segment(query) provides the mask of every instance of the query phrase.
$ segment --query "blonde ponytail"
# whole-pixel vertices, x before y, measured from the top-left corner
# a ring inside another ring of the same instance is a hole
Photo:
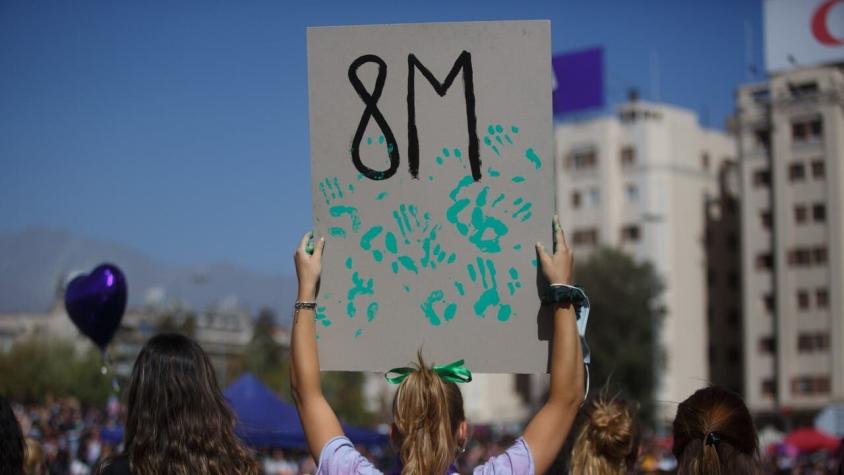
[[[455,383],[444,381],[431,369],[427,366],[419,352],[417,369],[408,375],[400,385],[393,400],[393,409],[394,421],[397,432],[395,436],[403,466],[402,475],[437,475],[445,473],[455,457],[458,449],[457,432],[460,423],[465,420],[462,396]]]

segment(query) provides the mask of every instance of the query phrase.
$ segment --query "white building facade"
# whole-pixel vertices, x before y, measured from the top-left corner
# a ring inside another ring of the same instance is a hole
[[[665,283],[663,302],[666,312],[660,334],[664,359],[657,363],[657,415],[664,421],[673,419],[677,403],[708,383],[710,377],[708,362],[706,212],[708,202],[718,195],[719,173],[723,164],[734,160],[736,146],[733,138],[725,133],[701,128],[693,112],[676,107],[633,100],[619,107],[617,115],[561,124],[556,129],[557,209],[569,243],[579,256],[599,245],[619,248],[638,260],[651,262]],[[601,325],[600,314],[590,319],[590,327]],[[600,358],[601,348],[593,348],[593,358]]]
[[[844,66],[796,69],[777,75],[765,82],[742,86],[737,93],[740,162],[743,194],[742,214],[745,338],[745,392],[749,408],[758,415],[788,413],[810,415],[830,402],[844,400],[844,220]]]

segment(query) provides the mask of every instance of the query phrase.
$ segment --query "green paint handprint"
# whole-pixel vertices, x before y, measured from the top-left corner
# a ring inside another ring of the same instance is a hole
[[[352,196],[355,192],[355,188],[353,184],[349,184],[344,188],[336,177],[324,179],[319,185],[321,191],[326,204],[329,206],[329,215],[333,218],[339,218],[347,217],[347,224],[343,224],[333,225],[329,227],[328,232],[333,237],[345,238],[349,232],[357,233],[361,227],[361,222],[357,208],[345,204],[344,202],[347,196]]]
[[[512,309],[510,305],[502,302],[501,296],[498,288],[497,271],[494,262],[488,258],[484,261],[481,257],[477,257],[476,267],[471,263],[467,265],[467,272],[471,281],[476,284],[479,278],[483,290],[478,298],[473,305],[473,310],[476,316],[480,318],[485,318],[488,308],[497,308],[497,318],[500,322],[504,322],[508,321],[512,313]],[[520,287],[520,282],[512,283],[515,289],[516,283]],[[514,269],[511,268],[510,274],[512,278]],[[515,278],[518,278],[518,273],[515,273]]]
[[[533,216],[532,208],[533,204],[522,196],[509,197],[504,193],[499,192],[492,199],[490,186],[476,182],[468,174],[458,182],[456,186],[448,195],[452,202],[446,212],[446,218],[455,228],[458,233],[465,237],[483,253],[501,253],[501,239],[509,233],[510,225],[528,222]],[[511,158],[501,155],[515,145],[512,136],[499,124],[490,124],[487,129],[488,134],[484,139],[484,143],[494,151],[496,155],[505,159]],[[504,180],[508,180],[517,187],[526,181],[524,177],[519,175],[503,177],[501,172],[491,166],[487,170],[487,180],[483,181],[495,188]],[[541,169],[542,161],[532,148],[526,148],[524,152],[524,158],[531,163],[536,170]],[[518,134],[519,130],[514,124],[509,131],[514,135]]]
[[[433,290],[428,296],[424,302],[420,306],[425,316],[433,327],[441,325],[442,321],[449,321],[453,319],[457,310],[457,304],[454,302],[450,302],[445,299],[445,293],[441,290]],[[437,310],[437,306],[442,308],[442,313]]]
[[[446,265],[453,263],[456,258],[456,254],[445,251],[438,242],[438,233],[441,229],[440,224],[432,224],[429,212],[420,213],[417,207],[412,204],[400,204],[399,208],[391,212],[395,225],[392,229],[385,230],[384,226],[379,225],[371,227],[361,236],[360,245],[363,250],[369,251],[376,262],[382,262],[386,256],[390,256],[390,265],[393,273],[398,274],[401,268],[416,275],[427,269],[436,269],[437,265],[445,262]]]
[[[378,303],[375,299],[375,283],[373,279],[362,277],[359,273],[353,269],[353,262],[351,256],[345,260],[345,268],[352,272],[351,279],[352,286],[350,286],[346,296],[346,314],[348,318],[353,319],[357,318],[358,314],[358,309],[365,306],[366,322],[371,324],[376,319],[379,307]],[[354,337],[361,336],[363,329],[359,326],[355,331]],[[365,303],[368,299],[369,303]]]

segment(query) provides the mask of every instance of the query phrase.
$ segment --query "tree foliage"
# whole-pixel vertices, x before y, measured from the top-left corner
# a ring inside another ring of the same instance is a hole
[[[78,351],[72,340],[36,335],[28,339],[15,343],[9,352],[0,354],[0,393],[22,401],[44,401],[48,396],[59,397],[74,396],[84,404],[103,405],[111,392],[111,376],[101,374],[102,360],[100,352],[89,344],[87,351]]]
[[[600,248],[592,253],[584,262],[578,262],[575,267],[575,281],[588,292],[591,305],[590,318],[587,330],[587,340],[592,353],[592,362],[590,369],[592,390],[597,391],[606,385],[611,390],[620,390],[628,397],[641,403],[641,415],[644,420],[652,419],[656,375],[662,355],[658,337],[664,311],[660,301],[663,289],[662,281],[651,264],[637,262],[623,252],[607,248]]]

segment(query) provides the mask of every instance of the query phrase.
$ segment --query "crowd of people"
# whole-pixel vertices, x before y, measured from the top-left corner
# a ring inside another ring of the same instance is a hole
[[[100,462],[121,451],[125,413],[113,399],[105,408],[84,406],[73,397],[48,400],[38,404],[25,404],[11,400],[10,407],[20,426],[25,442],[25,474],[30,475],[92,475]],[[572,467],[583,466],[591,460],[603,460],[589,456],[587,446],[607,455],[607,460],[625,461],[630,470],[622,473],[645,474],[668,474],[677,472],[677,460],[672,452],[672,438],[647,436],[640,433],[633,408],[621,399],[601,397],[592,400],[582,408],[578,425],[582,429],[571,437],[568,456],[560,457],[557,465],[549,473],[562,473],[572,466],[571,473],[613,473],[609,471],[577,471]],[[842,460],[842,452],[821,451],[808,453],[759,447],[761,473],[815,475],[835,473]],[[471,469],[489,459],[502,454],[517,439],[515,434],[487,427],[476,427],[466,450],[457,457],[455,465],[460,473],[471,473]],[[268,447],[254,449],[254,456],[259,462],[261,475],[307,475],[316,473],[316,462],[305,450],[286,447]],[[388,445],[381,447],[356,447],[374,465],[385,467],[397,467],[395,451]]]
[[[570,285],[573,259],[556,218],[553,253],[537,244],[539,267],[552,290],[542,303],[552,306],[554,341],[550,356],[551,378],[547,399],[520,435],[475,438],[463,411],[463,397],[458,385],[472,381],[471,373],[460,361],[444,366],[427,366],[420,352],[416,366],[391,369],[388,380],[395,385],[389,447],[372,450],[352,444],[322,392],[313,314],[315,310],[324,240],[317,241],[311,251],[307,235],[295,253],[299,290],[291,340],[291,387],[306,439],[307,451],[285,454],[279,447],[256,452],[235,435],[237,419],[220,391],[208,356],[196,342],[180,334],[159,334],[148,341],[137,358],[124,394],[125,410],[114,400],[105,411],[83,407],[72,399],[49,401],[43,405],[13,405],[0,396],[0,474],[142,475],[169,474],[257,475],[261,474],[374,475],[383,473],[377,467],[400,475],[569,473],[591,475],[622,475],[632,473],[675,473],[682,475],[789,473],[795,474],[842,473],[840,454],[800,459],[783,468],[780,457],[764,458],[751,414],[739,395],[720,387],[701,388],[678,405],[669,446],[643,439],[636,402],[601,394],[584,400],[586,376],[582,335],[578,335],[577,319],[588,317],[588,302],[582,290]]]

